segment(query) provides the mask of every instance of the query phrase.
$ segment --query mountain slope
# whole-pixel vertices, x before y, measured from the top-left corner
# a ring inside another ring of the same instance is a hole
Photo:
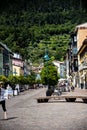
[[[48,50],[49,56],[61,61],[66,52],[68,45],[70,41],[70,33],[75,30],[74,29],[76,25],[82,23],[86,22],[87,18],[86,16],[87,12],[86,7],[85,9],[87,3],[86,0],[82,1],[83,0],[68,0],[68,3],[67,0],[30,0],[32,1],[26,0],[13,0],[15,1],[9,0],[3,0],[0,4],[0,41],[1,41],[7,45],[13,51],[19,53],[25,58],[31,60],[31,62],[38,62],[38,63],[42,62],[45,52],[46,47]]]

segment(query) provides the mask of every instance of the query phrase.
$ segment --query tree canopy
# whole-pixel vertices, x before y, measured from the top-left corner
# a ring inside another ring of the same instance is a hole
[[[45,65],[40,74],[41,76],[41,80],[42,84],[51,86],[55,86],[58,82],[58,77],[57,70],[54,65],[46,63],[45,64]]]

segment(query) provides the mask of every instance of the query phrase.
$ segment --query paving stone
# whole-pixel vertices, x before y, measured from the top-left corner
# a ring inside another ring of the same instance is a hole
[[[66,102],[65,100],[57,101],[58,100],[51,102],[53,101],[51,101],[47,103],[37,103],[36,99],[34,98],[41,96],[45,96],[46,88],[40,88],[42,89],[30,90],[32,91],[27,91],[18,96],[12,98],[8,100],[7,101],[8,119],[9,120],[3,120],[3,112],[1,106],[0,109],[0,130],[87,130],[87,104],[83,103],[80,101],[72,103]],[[77,93],[81,93],[81,90],[77,89],[74,91]]]

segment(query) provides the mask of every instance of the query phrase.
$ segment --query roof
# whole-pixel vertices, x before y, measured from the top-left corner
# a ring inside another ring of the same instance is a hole
[[[11,50],[4,44],[1,42],[0,41],[0,46],[7,50],[8,51],[13,54]]]
[[[87,23],[82,23],[84,24],[77,25],[75,29],[75,32],[79,30],[77,29],[87,29]]]

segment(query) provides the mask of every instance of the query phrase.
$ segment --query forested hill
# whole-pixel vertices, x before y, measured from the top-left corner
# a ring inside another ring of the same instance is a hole
[[[25,58],[31,60],[31,62],[38,62],[38,63],[42,62],[43,56],[44,58],[45,48],[49,48],[48,49],[49,56],[54,58],[57,60],[62,60],[62,58],[65,54],[67,49],[68,44],[70,41],[70,33],[74,31],[76,25],[83,23],[87,21],[87,4],[86,0],[0,0],[0,42],[2,42],[8,46],[12,51],[19,53]]]

